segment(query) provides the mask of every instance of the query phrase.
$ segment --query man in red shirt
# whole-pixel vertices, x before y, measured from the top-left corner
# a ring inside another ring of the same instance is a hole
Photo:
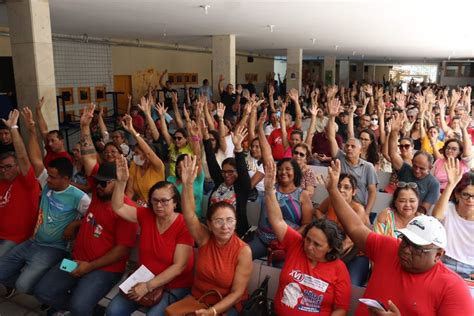
[[[116,178],[116,167],[114,163],[105,162],[97,168],[96,152],[90,134],[81,134],[81,152],[85,169],[92,192],[92,199],[87,213],[80,223],[80,227],[75,242],[72,254],[72,260],[76,261],[79,266],[70,273],[60,270],[58,265],[52,268],[41,280],[35,289],[35,295],[39,301],[52,306],[52,310],[69,310],[74,315],[92,315],[94,308],[101,298],[107,294],[120,279],[124,271],[131,249],[135,244],[137,229],[136,224],[126,221],[113,212],[111,200]],[[81,118],[81,123],[91,120],[93,116],[94,106],[90,105]],[[129,198],[125,197],[124,202],[131,205],[135,205]]]
[[[42,113],[42,107],[44,104],[44,96],[39,101],[35,109],[36,111],[37,119],[40,132],[44,141],[46,150],[46,154],[43,160],[44,167],[48,169],[49,162],[55,159],[60,158],[65,158],[69,159],[71,163],[73,163],[73,159],[66,150],[64,144],[64,137],[61,131],[57,130],[53,130],[48,132],[48,127]]]
[[[385,311],[359,304],[356,315],[422,315],[426,316],[435,315],[474,315],[474,305],[467,285],[457,274],[446,268],[440,260],[444,253],[444,249],[447,243],[446,231],[440,222],[434,217],[422,215],[411,220],[405,228],[400,230],[402,236],[401,241],[387,236],[378,235],[368,229],[343,198],[338,190],[337,185],[340,174],[340,163],[337,159],[328,170],[329,179],[327,188],[338,219],[342,224],[346,233],[360,250],[365,252],[374,263],[374,267],[364,297],[382,302],[389,311]]]
[[[4,122],[12,139],[14,150],[16,152],[6,152],[0,154],[0,258],[16,245],[28,239],[33,233],[37,219],[40,191],[40,187],[28,157],[27,152],[18,129],[17,123],[19,114],[18,109],[11,112],[8,120]]]

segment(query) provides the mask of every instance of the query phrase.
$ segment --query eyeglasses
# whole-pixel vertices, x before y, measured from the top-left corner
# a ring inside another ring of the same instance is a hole
[[[216,218],[212,220],[213,223],[218,226],[223,226],[224,224],[224,222],[227,226],[231,226],[235,225],[237,219],[230,217],[225,219],[221,218]]]
[[[410,118],[414,118],[414,116],[413,115],[409,115],[406,117]]]
[[[113,181],[114,180],[106,180],[108,181],[100,180],[102,181],[97,181],[97,185],[103,188],[105,188],[109,183]]]
[[[160,204],[164,206],[168,206],[170,203],[174,198],[172,197],[168,199],[164,198],[160,199],[152,198],[151,200],[152,204],[156,204],[156,205]]]
[[[469,200],[470,198],[474,198],[474,195],[466,192],[461,192],[461,194],[460,195],[463,200]]]
[[[402,235],[400,235],[401,242],[400,246],[404,248],[408,247],[409,248],[412,255],[420,256],[426,253],[436,251],[440,248],[424,248],[411,242],[406,236]]]
[[[226,175],[230,175],[237,171],[236,169],[232,169],[230,170],[224,170],[220,171],[222,172],[222,174]]]
[[[459,147],[452,146],[448,146],[447,145],[446,150],[451,151],[455,151],[459,150]]]
[[[401,149],[409,149],[411,146],[411,144],[400,144],[399,147]]]
[[[301,157],[305,157],[306,155],[307,154],[297,151],[293,151],[293,155],[300,156]]]
[[[106,155],[115,155],[120,153],[117,151],[104,151],[103,154]]]
[[[175,135],[174,140],[180,141],[179,140],[183,139],[184,138],[180,136],[176,136]]]
[[[417,184],[413,182],[407,182],[399,181],[397,185],[398,188],[404,188],[408,187],[413,189],[417,189]]]
[[[12,169],[12,168],[16,166],[17,165],[2,165],[4,166],[0,166],[0,171],[8,171]]]
[[[354,188],[350,185],[340,185],[342,184],[338,185],[338,189],[340,190],[343,189],[345,191],[349,191],[353,189]]]

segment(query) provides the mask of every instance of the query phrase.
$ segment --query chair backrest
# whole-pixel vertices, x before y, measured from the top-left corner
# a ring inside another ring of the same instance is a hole
[[[315,176],[319,175],[323,175],[323,177],[326,177],[328,173],[328,167],[324,166],[317,166],[311,165],[309,166],[313,172]]]
[[[263,277],[261,281],[260,279],[261,267],[263,261],[259,260],[254,260],[253,263],[253,267],[252,274],[251,274],[247,290],[248,293],[251,294],[259,287],[264,278]]]
[[[270,278],[268,285],[268,289],[267,298],[273,300],[274,300],[275,295],[278,288],[279,280],[281,269],[272,267],[262,263],[260,271],[260,282],[262,282],[267,275],[271,277]]]
[[[250,226],[258,226],[261,210],[261,204],[258,202],[247,202],[247,212],[246,210],[247,215],[247,219]]]
[[[355,312],[359,303],[359,298],[360,298],[364,295],[366,288],[364,287],[360,287],[352,285],[351,290],[351,297],[350,308],[348,312],[348,316],[356,315],[355,314]]]
[[[393,194],[389,193],[379,192],[377,192],[375,203],[372,209],[372,212],[377,214],[379,213],[384,209],[390,206],[391,203],[393,198]]]
[[[377,188],[378,190],[382,190],[389,184],[391,176],[391,173],[382,171],[379,171],[377,172],[378,182],[379,180]]]

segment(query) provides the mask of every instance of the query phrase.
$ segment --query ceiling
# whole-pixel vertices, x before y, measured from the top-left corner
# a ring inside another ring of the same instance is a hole
[[[236,50],[279,56],[286,56],[286,48],[303,48],[305,58],[328,55],[354,59],[428,59],[467,58],[474,57],[474,36],[471,16],[474,12],[474,1],[382,0],[333,0],[329,1],[315,0],[298,1],[242,0],[172,0],[49,0],[51,11],[52,32],[76,35],[86,34],[93,37],[136,39],[202,47],[212,47],[211,35],[236,34]],[[5,4],[0,4],[0,26],[9,26]],[[206,14],[200,5],[210,5]],[[272,33],[268,25],[274,25]]]

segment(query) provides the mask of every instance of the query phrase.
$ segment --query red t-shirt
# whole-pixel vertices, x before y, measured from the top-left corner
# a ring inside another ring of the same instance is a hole
[[[137,225],[127,221],[118,216],[113,210],[110,201],[106,202],[101,201],[96,195],[96,187],[94,179],[90,177],[88,179],[92,192],[92,199],[88,211],[81,224],[73,249],[73,258],[76,260],[89,262],[97,259],[103,256],[117,245],[121,245],[132,248],[135,244],[137,231]],[[99,268],[101,270],[111,272],[124,272],[128,255],[118,261],[109,265]],[[124,202],[129,205],[135,206],[134,202],[125,196]]]
[[[48,145],[47,147],[46,145],[46,154],[43,160],[43,163],[46,169],[48,167],[50,162],[55,159],[60,158],[66,158],[71,161],[72,164],[73,160],[72,158],[67,151],[57,152],[59,153],[52,152]]]
[[[284,265],[280,274],[279,284],[275,299],[275,308],[277,315],[295,315],[308,316],[317,313],[317,315],[330,315],[337,308],[341,308],[347,311],[350,305],[351,289],[350,276],[344,263],[339,259],[328,262],[319,262],[313,269],[304,251],[303,244],[303,237],[289,226],[282,243],[287,253]]]
[[[366,244],[366,253],[374,263],[371,278],[363,297],[379,300],[387,307],[389,298],[397,306],[402,315],[439,316],[468,315],[474,315],[474,307],[472,298],[464,281],[456,274],[439,262],[428,271],[416,274],[405,272],[401,267],[397,253],[400,241],[394,238],[377,234],[372,232],[368,236]],[[359,304],[356,315],[368,315],[368,308],[363,304]]]
[[[20,243],[30,238],[33,233],[37,219],[40,194],[41,193],[39,184],[35,177],[34,171],[31,166],[26,176],[19,173],[12,183],[5,180],[0,181],[0,239],[13,241],[16,243]]]
[[[182,214],[179,214],[170,227],[161,235],[156,224],[156,217],[150,208],[141,207],[137,209],[137,218],[141,228],[139,247],[139,257],[140,263],[146,266],[153,274],[158,275],[173,264],[176,245],[181,244],[193,247],[194,242],[187,228]],[[171,288],[191,288],[193,279],[194,251],[192,251],[191,259],[189,259],[186,267],[182,273],[167,285]]]
[[[285,152],[282,139],[282,135],[281,128],[280,128],[273,130],[268,139],[268,141],[271,147],[273,156],[275,160],[280,160],[284,158]],[[288,138],[289,139],[291,134],[294,129],[294,127],[292,126],[287,128],[287,132]]]
[[[138,114],[133,117],[132,118],[132,124],[134,128],[138,133],[143,134],[144,134],[145,130],[145,123],[144,118],[140,115]]]

